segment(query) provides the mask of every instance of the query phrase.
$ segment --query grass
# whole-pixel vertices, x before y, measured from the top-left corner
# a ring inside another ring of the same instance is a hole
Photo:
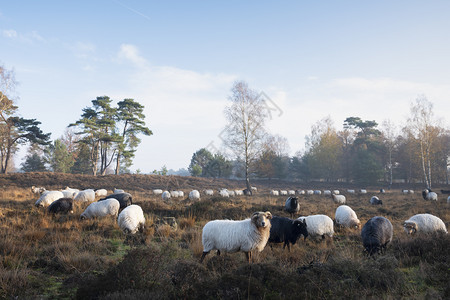
[[[202,264],[198,263],[202,252],[201,231],[204,224],[212,219],[245,219],[256,211],[271,211],[273,215],[289,216],[283,209],[285,197],[272,197],[263,192],[250,198],[242,197],[227,199],[211,197],[192,203],[183,199],[175,199],[165,202],[143,190],[132,191],[134,202],[143,208],[146,218],[145,231],[134,236],[124,236],[114,218],[109,218],[79,221],[79,216],[88,204],[75,204],[74,214],[53,216],[33,206],[36,198],[30,191],[18,188],[0,191],[0,298],[83,299],[204,299],[248,298],[253,299],[288,299],[383,298],[433,299],[450,297],[450,276],[449,235],[420,235],[411,238],[403,232],[402,222],[417,213],[431,213],[440,217],[448,227],[450,219],[450,207],[442,201],[437,203],[424,202],[419,194],[405,196],[394,192],[382,195],[383,206],[372,206],[368,203],[370,196],[347,195],[347,204],[353,208],[363,224],[372,217],[378,215],[387,217],[394,226],[394,239],[384,255],[368,258],[364,256],[359,230],[337,230],[333,239],[324,241],[300,240],[289,252],[278,245],[268,246],[260,253],[254,255],[255,263],[248,266],[242,253],[217,255],[210,253]],[[325,214],[333,218],[336,206],[327,196],[300,196],[300,215]],[[159,221],[176,219],[177,226]]]

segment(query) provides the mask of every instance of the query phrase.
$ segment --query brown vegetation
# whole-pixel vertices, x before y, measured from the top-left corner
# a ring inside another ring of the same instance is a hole
[[[44,178],[41,183],[31,174],[12,174],[1,178],[0,203],[0,298],[20,297],[24,298],[135,299],[164,298],[212,299],[261,298],[329,298],[450,298],[449,276],[450,258],[448,251],[450,244],[450,235],[417,236],[412,238],[403,233],[402,222],[417,213],[430,213],[440,217],[449,226],[450,208],[441,194],[439,203],[424,201],[420,194],[403,195],[398,191],[378,196],[384,201],[382,206],[369,205],[370,194],[362,195],[347,195],[347,204],[355,210],[362,224],[375,215],[386,216],[394,226],[394,239],[384,255],[368,258],[364,255],[359,230],[338,230],[333,241],[301,241],[288,252],[277,246],[267,247],[260,253],[255,253],[254,264],[247,264],[242,254],[209,255],[202,265],[198,263],[202,252],[201,229],[206,222],[213,219],[245,219],[256,211],[269,211],[274,215],[289,216],[283,209],[285,197],[272,197],[264,192],[255,196],[226,199],[218,197],[203,197],[201,201],[193,203],[184,199],[176,199],[166,202],[151,194],[150,189],[170,187],[156,184],[164,177],[155,177],[155,182],[149,181],[153,176],[137,175],[123,175],[119,181],[115,181],[116,176],[98,177],[98,182],[87,176],[68,175],[61,179],[60,174],[38,173]],[[79,221],[79,217],[87,204],[75,205],[73,215],[51,215],[33,206],[37,197],[28,189],[32,184],[60,188],[67,186],[78,188],[123,188],[133,194],[134,201],[143,208],[146,219],[145,231],[134,236],[125,236],[118,227],[115,219],[109,218]],[[299,196],[302,215],[325,214],[333,218],[336,206],[328,196]],[[239,186],[239,182],[212,181],[208,182],[189,178],[180,189]],[[158,225],[158,220],[166,217],[174,217],[178,224],[177,228],[166,224]],[[166,178],[166,182],[181,178]],[[14,175],[16,185],[11,184]]]

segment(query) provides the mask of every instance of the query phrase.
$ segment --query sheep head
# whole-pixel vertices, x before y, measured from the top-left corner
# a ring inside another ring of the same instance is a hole
[[[265,227],[270,227],[270,219],[272,219],[272,214],[268,211],[264,212],[256,212],[252,215],[251,219],[254,224],[259,228],[260,227],[267,228]]]
[[[295,235],[299,237],[301,235],[305,236],[304,237],[305,240],[308,235],[306,219],[300,219],[302,220],[297,219],[295,220],[294,220],[293,224]]]
[[[404,229],[405,229],[406,233],[411,235],[416,233],[418,229],[418,226],[416,222],[410,221],[405,221],[403,225]]]

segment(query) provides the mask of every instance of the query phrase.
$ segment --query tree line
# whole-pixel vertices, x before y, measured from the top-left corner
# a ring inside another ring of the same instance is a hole
[[[50,133],[43,133],[39,127],[41,123],[35,119],[26,119],[18,116],[18,108],[15,104],[14,90],[16,85],[14,72],[0,65],[0,145],[1,173],[6,173],[11,170],[11,162],[20,145],[29,144],[29,149],[21,168],[23,172],[34,171],[51,171],[56,172],[101,175],[105,175],[108,170],[112,170],[116,174],[123,172],[129,172],[137,148],[141,142],[140,135],[151,136],[152,132],[145,124],[144,106],[133,99],[120,100],[114,108],[112,99],[107,96],[98,97],[91,101],[92,105],[83,109],[80,119],[68,125],[68,129],[63,136],[50,142]]]
[[[190,175],[203,177],[246,178],[247,184],[251,178],[281,179],[298,180],[304,182],[316,181],[337,182],[353,182],[366,185],[380,185],[389,186],[398,180],[408,183],[422,182],[429,188],[436,183],[449,183],[450,150],[450,131],[441,125],[439,121],[434,115],[432,103],[424,96],[419,96],[410,108],[410,115],[403,128],[398,128],[389,120],[384,121],[381,126],[374,120],[363,120],[359,117],[350,116],[343,121],[341,130],[336,129],[331,118],[326,116],[311,127],[311,132],[306,138],[305,150],[293,156],[288,156],[289,148],[287,140],[279,135],[274,136],[269,134],[264,125],[267,117],[264,104],[254,100],[260,96],[249,88],[246,82],[236,82],[230,95],[231,105],[224,110],[227,117],[234,112],[225,131],[230,133],[224,140],[225,148],[231,150],[231,154],[213,153],[203,148],[193,154],[189,167]]]

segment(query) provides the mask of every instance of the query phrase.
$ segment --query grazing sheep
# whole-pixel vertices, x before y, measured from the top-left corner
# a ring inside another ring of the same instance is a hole
[[[88,190],[79,191],[74,198],[74,201],[83,202],[91,202],[95,201],[95,193],[93,189],[86,189]]]
[[[124,193],[125,191],[122,189],[118,189],[114,188],[113,191],[114,194]]]
[[[219,191],[219,195],[222,197],[229,198],[230,195],[229,194],[228,190],[224,189],[222,189]]]
[[[360,194],[367,194],[367,190],[365,189],[360,189]]]
[[[280,190],[280,193],[279,194],[284,196],[287,195],[288,195],[288,194],[287,190]]]
[[[174,198],[178,198],[179,196],[179,192],[177,191],[171,191],[170,194],[170,196]]]
[[[108,216],[108,215],[116,217],[118,214],[120,208],[120,204],[118,200],[113,198],[109,198],[99,202],[94,202],[89,205],[82,214],[81,213],[80,219],[88,219]]]
[[[33,186],[32,185],[31,190],[33,194],[39,194],[41,195],[47,190],[43,187],[37,187]]]
[[[328,196],[332,194],[331,190],[324,190],[323,193],[324,195]]]
[[[343,227],[354,228],[360,228],[361,225],[359,219],[358,220],[356,213],[349,206],[345,205],[341,205],[336,209],[335,216],[335,220],[337,224],[343,226]]]
[[[290,252],[290,244],[295,244],[300,236],[303,235],[305,239],[308,235],[307,229],[307,225],[305,220],[294,220],[284,217],[273,216],[271,220],[271,224],[270,235],[268,242],[271,243],[283,243],[284,241],[283,250],[287,245]]]
[[[376,196],[372,196],[370,200],[370,204],[375,205],[380,205],[384,204],[382,202],[382,200],[381,200]]]
[[[279,191],[275,190],[271,190],[270,193],[270,195],[275,196],[279,196]]]
[[[347,193],[351,194],[355,194],[355,190],[353,189],[349,189],[348,188]]]
[[[161,189],[153,189],[152,192],[154,195],[161,195],[163,192],[163,190]]]
[[[285,203],[285,210],[291,214],[291,216],[292,218],[294,214],[299,212],[300,208],[300,205],[297,197],[288,197]]]
[[[53,202],[64,197],[63,193],[60,191],[47,191],[41,195],[39,199],[35,202],[35,206],[40,207],[46,207],[50,205]]]
[[[178,194],[180,198],[183,198],[184,196],[184,192],[182,191],[178,191]]]
[[[73,199],[71,198],[61,198],[57,200],[53,202],[52,202],[48,208],[48,212],[53,214],[60,213],[66,214],[70,212],[71,213],[73,213]]]
[[[171,197],[171,193],[168,191],[164,191],[162,194],[162,200],[166,201],[170,200]]]
[[[436,201],[438,200],[437,193],[433,192],[429,189],[426,189],[422,191],[422,195],[425,201],[426,200]]]
[[[241,190],[236,190],[234,191],[236,196],[240,196],[244,195],[243,191]]]
[[[118,194],[111,194],[104,198],[99,200],[98,202],[103,201],[107,199],[113,198],[119,201],[120,205],[120,209],[123,209],[127,207],[128,206],[132,205],[133,200],[132,199],[132,195],[128,193],[120,193]]]
[[[393,237],[393,227],[391,223],[386,217],[377,216],[368,220],[366,224],[362,227],[361,235],[364,248],[368,255],[372,255],[381,252],[381,253],[385,251],[387,244],[391,242]]]
[[[253,193],[251,188],[250,190],[246,188],[246,189],[243,190],[243,194],[246,196],[252,196]]]
[[[118,217],[118,224],[124,233],[129,234],[135,234],[138,230],[142,232],[144,228],[145,223],[145,219],[142,208],[137,205],[131,205],[122,210]]]
[[[334,234],[334,227],[333,220],[329,217],[325,215],[311,215],[309,216],[303,216],[298,218],[298,220],[306,220],[307,229],[308,235],[312,238],[322,237],[324,240],[327,236],[332,238]]]
[[[74,192],[70,190],[61,190],[62,194],[63,192],[64,198],[69,198],[74,199],[75,197],[78,193],[79,192]]]
[[[251,187],[252,194],[255,193],[257,193],[257,188],[255,187]]]
[[[216,220],[208,222],[203,228],[202,235],[203,253],[200,262],[202,262],[207,254],[212,250],[217,250],[217,254],[220,255],[220,252],[232,252],[243,251],[249,263],[252,261],[252,252],[250,251],[256,250],[260,252],[263,250],[269,238],[271,225],[270,219],[272,219],[271,213],[267,211],[268,212],[255,212],[250,219],[240,220],[242,221],[228,220]]]
[[[346,202],[346,197],[343,195],[337,195],[332,193],[331,196],[332,199],[334,203],[341,204],[345,204]]]
[[[333,189],[332,194],[339,195],[340,193],[340,191],[338,190],[334,190]]]
[[[106,189],[98,189],[94,191],[96,192],[95,193],[96,197],[106,197],[108,193]]]
[[[323,193],[319,190],[314,190],[314,195],[320,195]]]
[[[306,194],[305,190],[297,190],[296,193],[300,195],[305,195]]]
[[[296,194],[295,190],[288,190],[288,195],[295,195]]]
[[[189,194],[188,196],[191,201],[200,200],[200,194],[198,190],[192,190]]]
[[[450,190],[445,190],[441,189],[441,193],[444,194],[450,194]]]
[[[410,194],[414,194],[414,190],[408,190],[409,195]]]
[[[306,193],[308,195],[313,195],[314,193],[314,191],[312,190],[307,190]]]
[[[406,233],[410,234],[414,234],[417,232],[427,233],[438,232],[448,233],[446,227],[444,223],[440,218],[430,214],[416,214],[404,222],[403,226]]]
[[[385,189],[380,189],[379,192],[380,193],[384,194],[385,193]]]
[[[403,189],[402,192],[402,194],[409,194],[409,190],[405,189]]]
[[[228,191],[230,197],[235,197],[236,196],[235,191],[231,190],[232,191]]]
[[[202,192],[207,196],[212,196],[214,195],[214,191],[211,189],[207,189]]]

